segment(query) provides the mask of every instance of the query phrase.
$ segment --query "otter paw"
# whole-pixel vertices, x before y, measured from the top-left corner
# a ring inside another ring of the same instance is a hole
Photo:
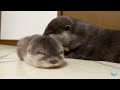
[[[66,52],[70,51],[68,47],[63,47],[65,52]]]

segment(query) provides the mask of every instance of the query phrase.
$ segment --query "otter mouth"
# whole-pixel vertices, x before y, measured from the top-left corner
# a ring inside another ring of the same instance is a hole
[[[64,63],[64,60],[46,60],[48,61],[44,60],[41,62],[41,68],[45,69],[49,69],[61,67]]]
[[[64,67],[66,63],[63,61],[61,64],[57,65],[52,65],[48,67],[41,67],[44,69],[58,69]]]
[[[69,52],[70,50],[68,47],[64,46],[63,47],[63,48],[65,52]]]
[[[55,69],[61,67],[63,65],[55,66],[54,65],[50,67],[43,67],[41,68],[48,69]]]
[[[41,68],[48,69],[55,69],[61,67],[63,63],[62,63],[58,65],[52,65],[48,67],[43,67]]]

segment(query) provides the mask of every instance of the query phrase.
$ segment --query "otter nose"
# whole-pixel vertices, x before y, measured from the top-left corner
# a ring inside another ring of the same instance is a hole
[[[56,60],[51,60],[50,63],[55,64],[59,61]]]

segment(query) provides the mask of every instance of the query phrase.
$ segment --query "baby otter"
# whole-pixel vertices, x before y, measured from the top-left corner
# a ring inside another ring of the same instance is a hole
[[[23,38],[18,41],[17,46],[17,52],[18,56],[20,59],[25,61],[26,63],[35,67],[48,68],[57,67],[62,65],[63,63],[64,55],[64,51],[62,45],[57,41],[51,37],[47,36],[38,35],[36,34],[37,35],[28,36]]]

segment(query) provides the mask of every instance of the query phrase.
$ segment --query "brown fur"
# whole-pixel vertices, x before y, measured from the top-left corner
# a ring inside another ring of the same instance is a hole
[[[52,20],[48,25],[43,35],[49,35],[53,37],[59,41],[60,42],[65,46],[69,48],[70,51],[66,52],[65,55],[66,57],[73,58],[88,60],[97,60],[104,61],[115,62],[120,63],[120,31],[118,30],[106,30],[96,26],[88,23],[86,22],[81,21],[75,18],[66,16],[61,16]],[[71,27],[66,27],[69,26]]]

